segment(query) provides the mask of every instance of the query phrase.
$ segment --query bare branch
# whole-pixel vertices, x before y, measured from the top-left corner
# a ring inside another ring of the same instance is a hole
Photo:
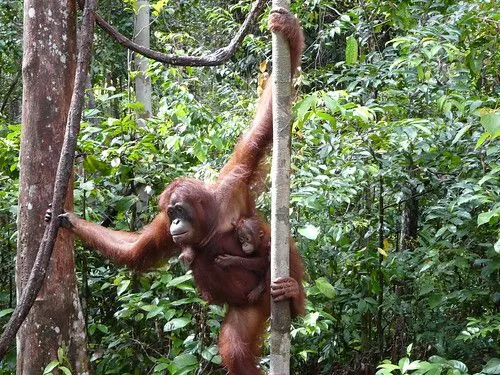
[[[135,43],[123,35],[112,26],[97,13],[95,13],[95,18],[98,25],[116,41],[123,46],[146,57],[166,64],[182,66],[212,66],[219,65],[229,60],[245,37],[253,27],[257,19],[264,11],[266,4],[266,0],[257,0],[253,5],[250,12],[238,31],[227,46],[220,48],[205,56],[180,56],[172,54],[165,54],[145,47]],[[83,0],[79,0],[80,7],[82,4]]]
[[[69,182],[72,172],[73,162],[80,125],[81,116],[83,108],[85,84],[92,54],[92,45],[94,29],[94,13],[96,6],[96,0],[86,0],[81,27],[81,34],[74,88],[67,120],[65,136],[58,165],[52,203],[53,217],[55,218],[62,213]],[[12,315],[0,339],[0,360],[4,357],[19,328],[28,314],[42,286],[56,239],[59,227],[59,220],[53,219],[46,228],[37,255],[26,286]]]

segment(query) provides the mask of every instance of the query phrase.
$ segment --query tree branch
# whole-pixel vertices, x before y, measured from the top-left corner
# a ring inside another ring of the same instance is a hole
[[[83,108],[85,84],[92,54],[92,45],[94,29],[94,14],[96,6],[96,0],[86,0],[81,27],[81,34],[74,88],[71,100],[66,127],[65,136],[57,171],[52,202],[53,217],[55,218],[62,213],[69,182],[72,172],[77,139],[80,128],[80,122]],[[4,357],[19,328],[28,314],[42,286],[56,239],[59,227],[59,221],[53,218],[46,228],[32,269],[26,286],[12,315],[0,339],[0,360]]]
[[[97,13],[95,13],[95,17],[97,24],[117,42],[123,46],[146,57],[166,64],[182,66],[212,66],[219,65],[229,60],[250,30],[255,25],[257,19],[264,11],[266,4],[266,0],[256,0],[250,12],[238,31],[227,46],[220,48],[205,56],[179,56],[172,54],[165,54],[145,47],[135,43],[122,34],[112,26]],[[80,7],[84,0],[79,0]]]

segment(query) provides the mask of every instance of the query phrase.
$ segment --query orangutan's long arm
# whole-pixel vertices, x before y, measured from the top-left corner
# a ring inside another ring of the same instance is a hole
[[[233,267],[240,267],[250,271],[262,272],[264,273],[269,267],[269,262],[268,258],[260,257],[247,257],[237,256],[228,254],[224,254],[219,256],[215,259],[216,264],[224,268]]]
[[[232,185],[236,180],[247,185],[254,179],[260,163],[268,152],[272,139],[272,99],[271,84],[267,84],[259,102],[253,122],[249,130],[240,140],[237,144],[233,155],[228,162],[220,172],[218,182],[219,184]],[[288,40],[290,48],[291,69],[292,75],[296,72],[297,68],[300,64],[301,57],[304,46],[304,38],[301,27],[297,18],[287,11],[282,9],[278,11],[270,14],[269,21],[269,26],[271,31],[280,33]]]
[[[160,213],[153,221],[140,232],[136,233],[112,230],[96,224],[87,221],[70,212],[60,216],[62,226],[68,228],[90,247],[98,251],[105,257],[116,263],[126,265],[137,270],[146,270],[152,267],[161,260],[169,257],[176,253],[177,247],[173,242],[169,232],[169,223],[168,219],[164,213]]]

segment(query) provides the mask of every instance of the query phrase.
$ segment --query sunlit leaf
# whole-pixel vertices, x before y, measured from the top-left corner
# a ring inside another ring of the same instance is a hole
[[[321,277],[315,280],[315,282],[316,286],[321,293],[328,298],[332,299],[335,298],[336,294],[337,294],[334,287],[333,287],[325,277]]]
[[[297,120],[299,121],[303,121],[306,115],[310,110],[311,108],[315,106],[317,99],[318,98],[314,95],[308,95],[294,106],[295,109],[297,114]]]
[[[463,373],[468,373],[468,369],[466,365],[462,362],[457,360],[449,360],[448,363],[454,368],[458,370]]]
[[[496,375],[500,374],[500,359],[498,358],[491,358],[484,367],[481,372],[485,374],[489,374]]]
[[[385,250],[381,248],[377,248],[378,253],[384,256],[385,257],[389,256],[388,255],[388,254]]]
[[[500,135],[500,111],[497,110],[493,111],[486,111],[485,108],[482,112],[480,121],[486,131],[494,138]]]
[[[489,212],[484,212],[478,215],[478,217],[477,222],[478,226],[488,223],[490,223],[493,218],[496,218],[500,216],[500,209],[496,209],[498,210],[487,211]]]
[[[472,125],[468,125],[464,127],[459,131],[458,131],[455,137],[452,142],[452,146],[453,145],[458,142],[465,133],[466,132],[469,130]]]
[[[188,325],[191,321],[191,319],[183,317],[184,318],[176,318],[171,320],[164,325],[164,331],[167,332],[179,329],[184,327]]]
[[[126,280],[121,281],[117,290],[117,295],[119,296],[125,292],[128,288],[132,280],[128,279]]]
[[[182,354],[177,356],[176,356],[174,360],[173,361],[174,364],[177,368],[182,369],[196,365],[197,365],[198,362],[196,356],[195,356],[191,354]]]
[[[305,226],[298,229],[298,233],[310,240],[316,240],[318,237],[321,229],[309,223],[305,225]]]
[[[0,318],[1,318],[12,313],[15,310],[11,308],[7,308],[7,309],[0,310]]]
[[[57,367],[58,367],[60,363],[59,362],[58,360],[53,360],[46,366],[43,372],[44,375],[49,374]]]
[[[346,64],[352,65],[353,64],[357,63],[358,59],[358,44],[357,40],[354,36],[350,36],[346,38],[346,43],[345,58]]]

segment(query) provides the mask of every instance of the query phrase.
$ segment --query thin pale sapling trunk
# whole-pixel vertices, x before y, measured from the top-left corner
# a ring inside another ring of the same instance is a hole
[[[148,59],[139,54],[135,54],[134,61],[135,69],[139,71],[135,78],[135,82],[136,100],[144,105],[144,110],[143,117],[146,118],[150,117],[152,112],[152,101],[151,103],[152,88],[151,81],[147,73],[149,66]],[[134,41],[139,45],[149,49],[150,47],[150,9],[149,0],[137,0],[137,12],[134,19]]]
[[[291,119],[291,100],[292,96],[291,77],[290,54],[287,40],[281,34],[273,33],[272,38],[273,60],[272,86],[273,94],[273,145],[272,168],[272,178],[271,237],[271,280],[289,276],[289,251],[290,243],[289,208],[290,186],[290,169],[291,141],[290,137]],[[278,375],[285,375],[290,373],[290,327],[291,319],[289,301],[271,302],[270,374]],[[273,0],[273,8],[282,8],[289,9],[290,2],[286,0]]]

